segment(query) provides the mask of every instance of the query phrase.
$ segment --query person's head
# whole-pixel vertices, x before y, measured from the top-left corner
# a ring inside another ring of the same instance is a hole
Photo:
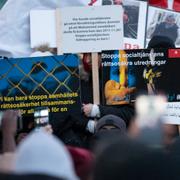
[[[122,133],[125,133],[126,131],[126,125],[124,120],[117,116],[113,115],[107,115],[105,116],[100,119],[99,120],[96,125],[96,133],[104,131],[112,130],[116,130]]]
[[[175,44],[174,43],[171,39],[166,36],[153,36],[151,40],[149,41],[148,46],[149,50],[151,48],[175,48]]]
[[[165,20],[166,23],[170,25],[176,24],[175,23],[175,19],[174,15],[170,14],[172,15],[168,15]]]
[[[152,180],[152,179],[156,180],[163,179],[168,179],[169,172],[167,171],[169,167],[169,164],[167,163],[166,156],[160,151],[156,151],[145,146],[144,145],[130,139],[125,138],[127,139],[121,139],[113,144],[112,144],[107,147],[97,156],[95,164],[94,175],[94,180],[117,180],[121,179],[125,180],[140,179]]]
[[[73,164],[70,156],[64,144],[52,135],[48,134],[42,130],[43,131],[39,130],[41,131],[31,133],[31,134],[24,139],[17,149],[15,161],[15,173],[19,174],[20,175],[34,175],[38,174],[47,175],[58,178],[67,179],[77,180],[78,179],[75,174],[73,167]]]
[[[94,159],[93,154],[89,151],[88,150],[76,147],[69,146],[67,147],[70,153],[74,163],[74,168],[75,166],[76,173],[81,180],[88,180],[91,176],[93,164]]]
[[[124,120],[117,116],[113,115],[107,115],[98,120],[96,125],[95,132],[94,136],[93,136],[91,144],[91,148],[96,152],[96,154],[100,153],[105,147],[118,139],[122,136],[126,135],[126,125],[124,121]]]

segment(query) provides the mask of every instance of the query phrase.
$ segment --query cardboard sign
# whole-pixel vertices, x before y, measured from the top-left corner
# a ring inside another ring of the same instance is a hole
[[[147,94],[154,94],[163,93],[166,95],[169,102],[180,102],[180,90],[178,86],[180,74],[178,67],[180,67],[180,49],[156,49],[152,50],[146,49],[142,49],[140,50],[119,50],[107,52],[102,52],[102,59],[103,75],[102,79],[103,93],[104,104],[110,105],[127,104],[135,100],[137,95],[144,91]]]
[[[122,39],[123,35],[122,6],[110,6],[102,7],[98,6],[94,7],[92,6],[86,7],[69,7],[61,9],[59,15],[60,22],[56,25],[58,26],[55,30],[53,25],[54,21],[52,15],[56,12],[51,12],[47,11],[42,14],[42,10],[38,11],[39,10],[31,11],[31,39],[36,39],[31,41],[32,42],[31,47],[35,47],[35,45],[39,45],[43,42],[46,43],[46,42],[50,44],[50,47],[54,47],[55,43],[57,47],[57,45],[55,41],[57,38],[53,32],[56,32],[56,29],[59,29],[58,33],[61,33],[61,37],[60,42],[61,47],[59,47],[63,53],[98,52],[103,50],[114,49],[119,49],[123,47],[123,43]],[[43,30],[45,34],[38,36]],[[49,15],[49,21],[44,18]],[[47,29],[52,28],[52,30],[45,31]],[[43,21],[46,25],[42,25]],[[46,37],[46,34],[49,34],[49,36]],[[114,12],[112,13],[106,13],[108,12]],[[49,22],[53,20],[53,23]],[[121,37],[118,40],[117,37]]]
[[[34,113],[34,109],[40,107],[48,107],[50,112],[54,113],[58,112],[67,113],[76,112],[80,112],[80,94],[79,89],[80,85],[79,81],[78,58],[76,55],[68,55],[64,56],[60,56],[38,57],[30,58],[8,59],[2,59],[0,62],[0,110],[13,109],[22,109],[24,114],[29,114]]]

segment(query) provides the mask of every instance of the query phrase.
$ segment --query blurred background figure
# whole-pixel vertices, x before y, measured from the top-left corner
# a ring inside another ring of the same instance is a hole
[[[38,174],[50,176],[62,179],[73,180],[78,180],[77,175],[76,177],[71,157],[63,143],[61,142],[52,135],[48,134],[42,130],[38,132],[34,132],[31,134],[26,138],[24,140],[18,147],[16,153],[15,164],[15,168],[14,172],[20,175],[34,175]]]
[[[123,119],[120,118],[114,115],[107,115],[105,116],[100,119],[99,120],[96,125],[95,132],[96,133],[104,132],[105,131],[112,130],[120,132],[122,134],[126,132],[126,125]]]
[[[140,179],[145,180],[149,180],[170,179],[174,176],[170,168],[169,163],[170,162],[166,156],[161,151],[157,150],[151,149],[142,144],[130,139],[120,139],[106,147],[97,157],[95,165],[94,174],[94,180],[121,180],[119,179],[128,180],[133,180],[131,179],[138,180]]]
[[[135,132],[135,134],[132,133],[132,137],[133,137],[141,142],[146,144],[150,146],[159,147],[161,148],[163,145],[163,125],[162,116],[164,115],[166,107],[166,98],[163,96],[149,95],[142,95],[137,98],[135,107],[136,109],[136,117],[134,121],[134,125],[133,123],[131,128],[137,128],[137,131],[132,131],[133,132]],[[131,133],[132,129],[130,129],[130,135]]]
[[[76,173],[81,180],[90,180],[92,177],[92,171],[94,160],[94,156],[92,152],[85,149],[79,148],[77,147],[67,146],[68,150],[69,151],[71,156],[73,160],[74,165]]]

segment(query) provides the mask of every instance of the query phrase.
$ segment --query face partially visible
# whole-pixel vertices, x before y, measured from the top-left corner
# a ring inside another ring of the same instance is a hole
[[[116,126],[112,125],[103,125],[105,126],[101,127],[99,131],[112,130],[117,130],[118,128]]]
[[[116,5],[122,5],[122,0],[113,0],[113,3]]]
[[[166,19],[166,23],[170,25],[176,24],[175,23],[175,19],[171,17],[167,17]]]

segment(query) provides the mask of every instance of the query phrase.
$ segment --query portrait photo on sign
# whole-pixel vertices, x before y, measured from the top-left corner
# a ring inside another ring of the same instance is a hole
[[[174,43],[176,47],[180,47],[180,13],[155,7],[149,6],[148,15],[147,27],[146,32],[146,45],[147,47],[148,43],[153,36],[163,36],[167,37]]]
[[[124,38],[124,49],[135,49],[144,48],[145,34],[146,15],[147,13],[147,2],[143,2],[128,0],[124,1],[120,0],[103,0],[103,5],[122,5],[123,9],[123,18]]]

